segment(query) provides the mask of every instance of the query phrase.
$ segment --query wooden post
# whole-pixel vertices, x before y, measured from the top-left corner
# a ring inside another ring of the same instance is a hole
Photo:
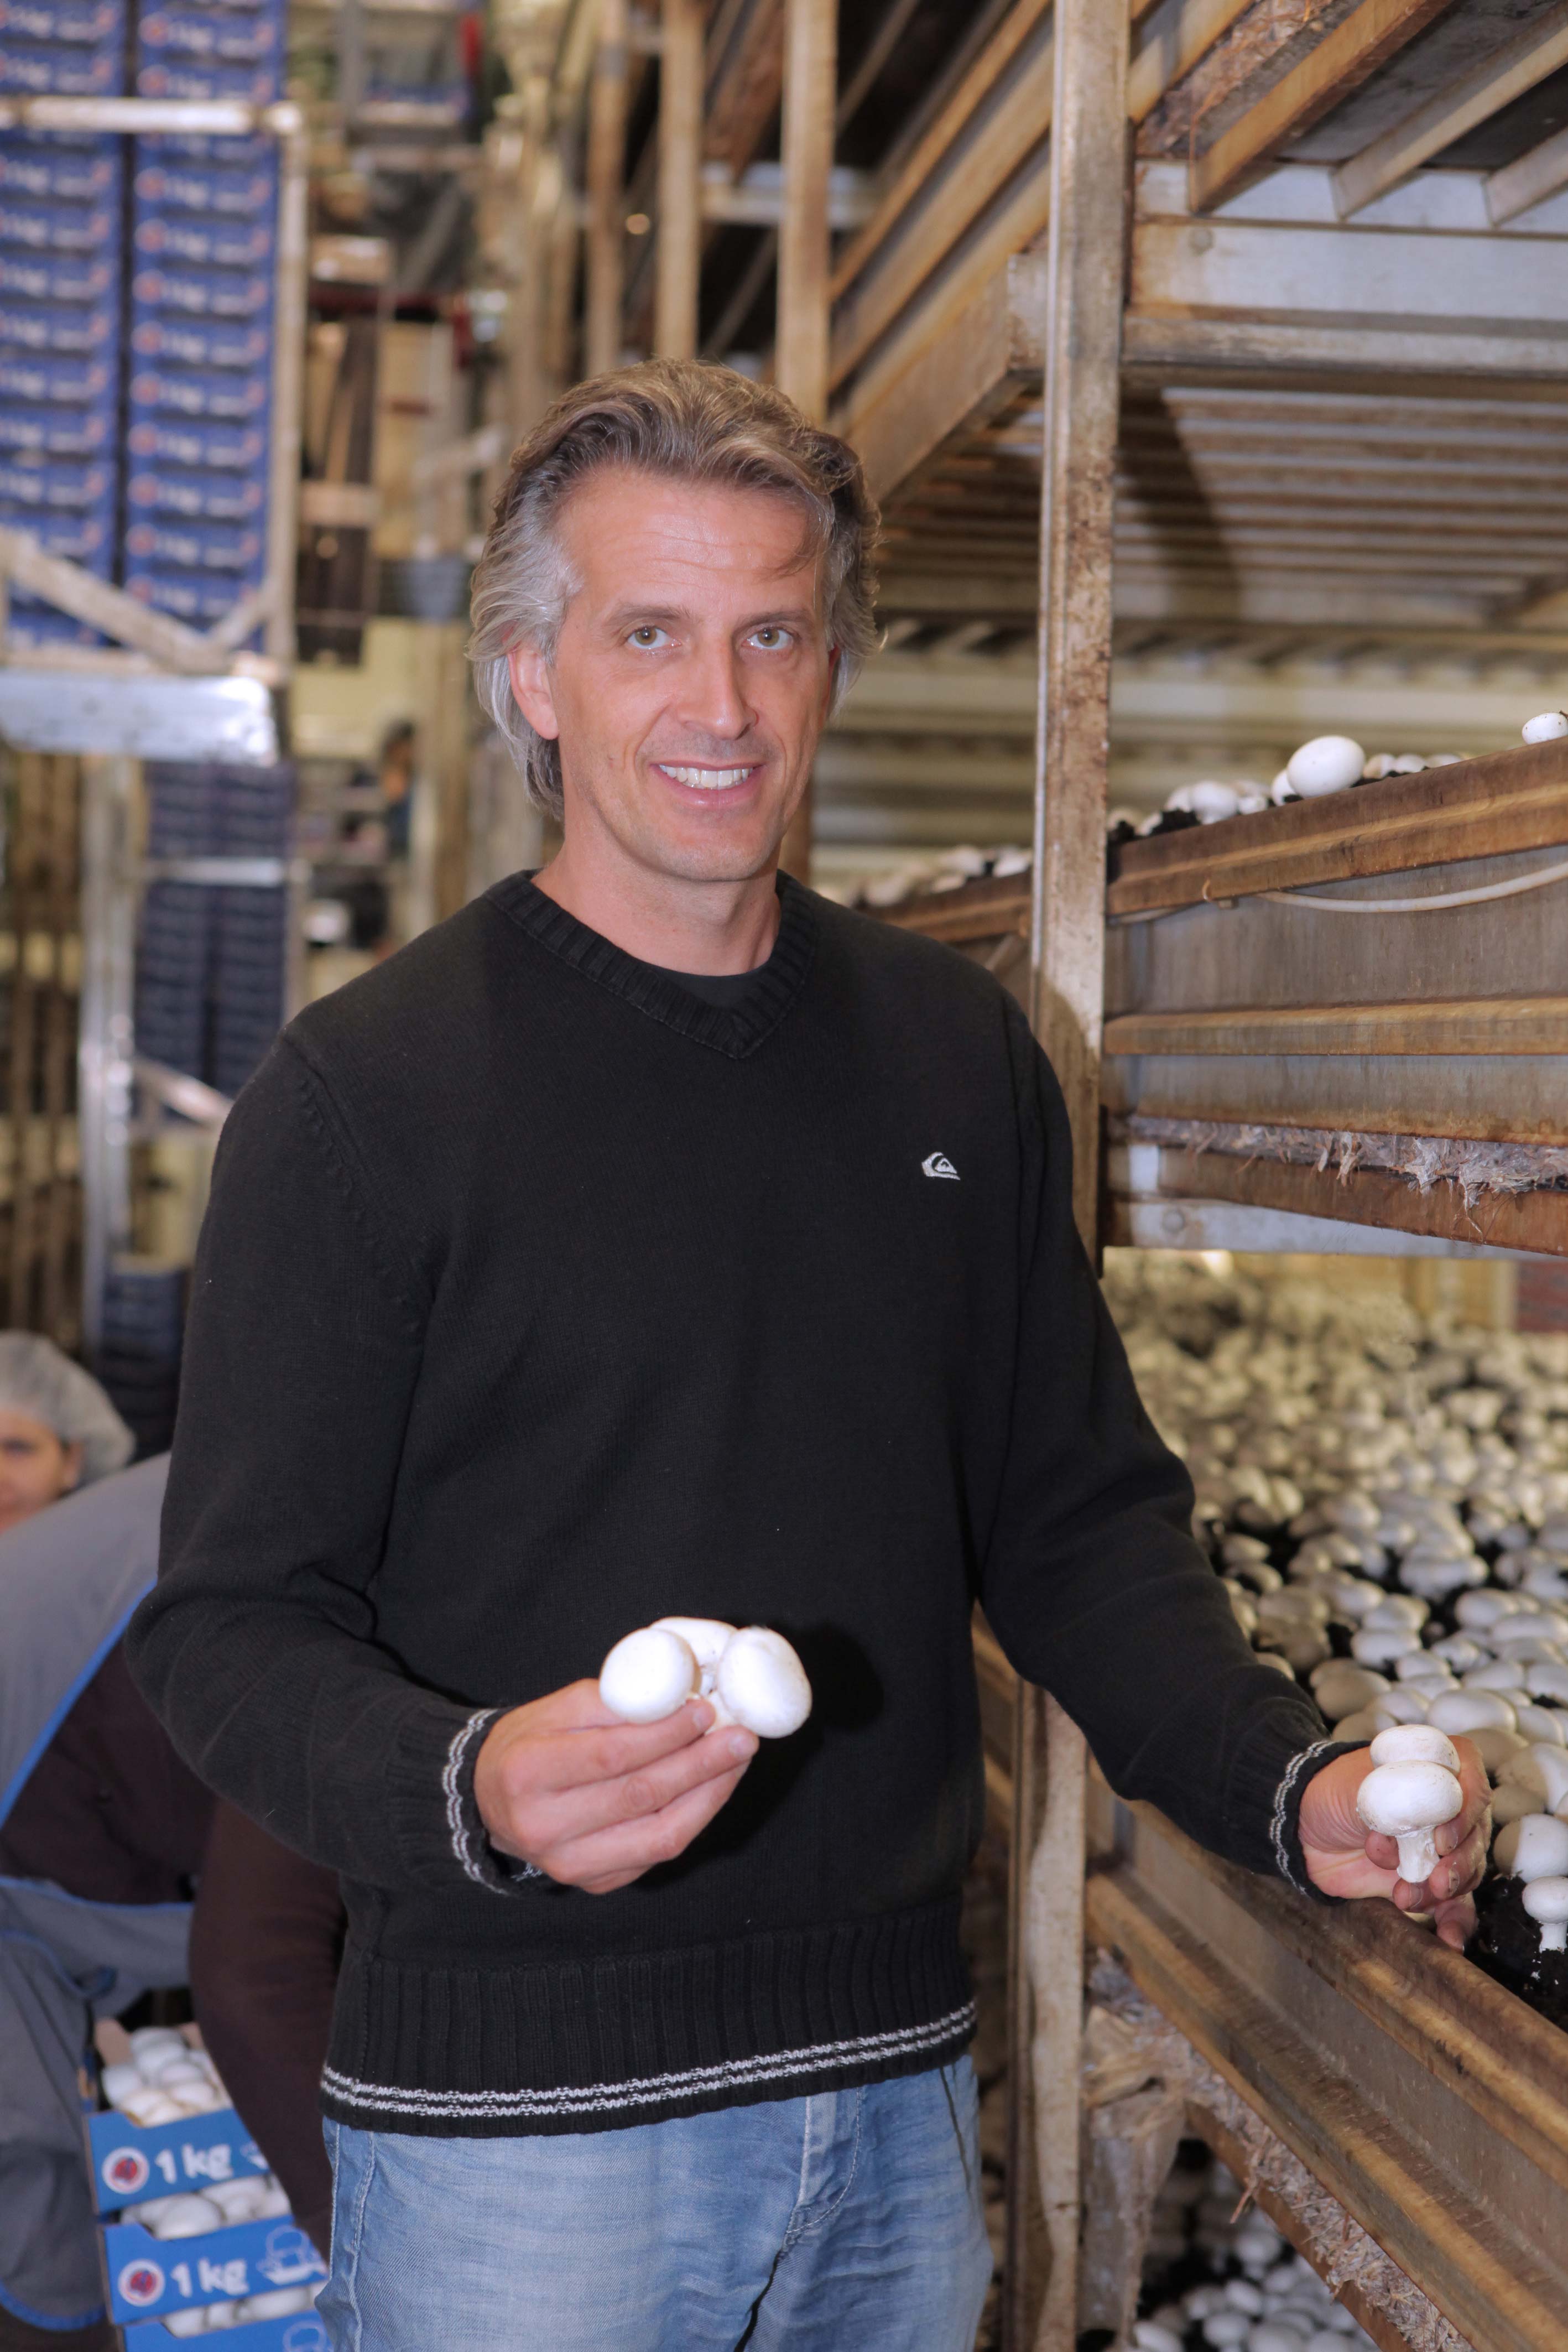
[[[698,307],[701,248],[701,156],[705,62],[703,0],[664,0],[659,110],[658,202],[654,341],[657,356],[693,359],[698,349]]]
[[[624,269],[624,180],[627,102],[627,0],[601,0],[598,41],[591,89],[587,163],[588,220],[584,338],[584,371],[591,377],[618,366],[622,345],[622,317]]]
[[[1128,182],[1126,146],[1127,10],[1098,0],[1056,0],[1042,461],[1039,694],[1031,953],[1033,1024],[1063,1086],[1074,1138],[1074,1213],[1086,1247],[1095,1250],[1104,942],[1104,827],[1108,765],[1113,499]],[[1009,2126],[1009,2211],[1004,2341],[1009,2352],[1069,2352],[1076,2337],[1085,1759],[1082,1737],[1053,1699],[1020,1682],[1015,1724],[1015,1828],[1009,1980],[1013,2098]]]
[[[783,209],[779,230],[774,381],[815,424],[827,421],[829,387],[831,250],[828,194],[835,133],[838,0],[786,0],[781,135]],[[813,785],[810,782],[785,840],[780,859],[787,871],[809,881],[811,852]]]
[[[267,655],[287,667],[295,657],[296,565],[308,269],[308,138],[295,132],[281,142],[270,459],[270,499],[267,527],[267,573],[271,597],[264,640]]]

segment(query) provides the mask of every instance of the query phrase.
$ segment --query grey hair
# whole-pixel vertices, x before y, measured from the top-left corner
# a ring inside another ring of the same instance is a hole
[[[877,641],[873,570],[880,519],[856,454],[842,439],[811,425],[785,395],[727,369],[687,361],[654,360],[580,383],[558,401],[514,455],[472,583],[470,656],[478,699],[507,746],[532,803],[559,823],[564,814],[559,744],[537,733],[516,704],[507,657],[517,645],[529,642],[552,661],[567,604],[579,585],[559,541],[559,515],[572,491],[592,471],[613,466],[682,481],[775,492],[796,503],[824,563],[825,614],[830,647],[837,654],[832,698],[835,708]]]
[[[50,1429],[63,1445],[79,1444],[83,1451],[79,1483],[84,1486],[128,1464],[136,1441],[99,1383],[47,1337],[17,1330],[0,1331],[0,1408],[21,1412]]]

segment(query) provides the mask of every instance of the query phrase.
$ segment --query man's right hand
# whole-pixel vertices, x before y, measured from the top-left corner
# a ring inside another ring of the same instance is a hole
[[[615,1891],[684,1852],[732,1795],[758,1747],[756,1736],[736,1726],[713,1731],[713,1710],[705,1701],[688,1701],[676,1714],[650,1726],[629,1726],[602,1706],[595,1680],[584,1680],[502,1715],[487,1732],[476,1759],[474,1796],[492,1844],[504,1854],[530,1863],[556,1881],[595,1895]]]

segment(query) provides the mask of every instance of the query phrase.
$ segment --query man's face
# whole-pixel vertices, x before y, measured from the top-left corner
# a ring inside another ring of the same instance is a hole
[[[821,610],[821,560],[804,549],[800,509],[778,494],[670,481],[618,468],[592,474],[573,494],[559,521],[563,551],[580,587],[570,601],[551,663],[526,646],[511,656],[514,691],[524,714],[541,735],[559,739],[569,842],[598,830],[643,868],[696,881],[740,880],[768,869],[805,788],[830,698],[832,667]]]

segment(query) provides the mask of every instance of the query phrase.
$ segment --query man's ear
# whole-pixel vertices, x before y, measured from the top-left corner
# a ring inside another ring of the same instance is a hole
[[[560,732],[556,714],[549,665],[538,646],[527,640],[513,647],[507,657],[514,698],[525,719],[541,738],[556,740]]]

